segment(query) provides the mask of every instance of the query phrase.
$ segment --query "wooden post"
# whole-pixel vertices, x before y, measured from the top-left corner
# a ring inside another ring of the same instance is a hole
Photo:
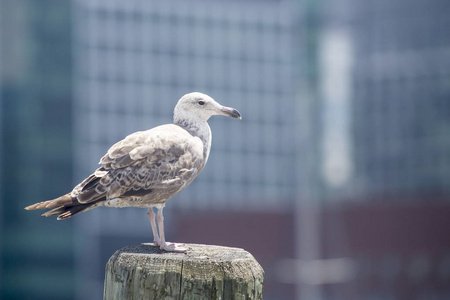
[[[239,300],[262,299],[264,271],[251,254],[242,249],[208,245],[186,244],[189,249],[186,253],[169,253],[161,250],[152,244],[144,244],[136,246],[129,246],[116,251],[107,263],[104,290],[104,300],[145,299],[202,300],[206,299],[225,300],[234,299]]]

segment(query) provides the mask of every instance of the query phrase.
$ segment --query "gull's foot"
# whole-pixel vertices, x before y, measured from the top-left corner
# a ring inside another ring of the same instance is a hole
[[[154,245],[156,246],[160,246],[161,245],[159,237],[157,240],[155,237],[154,241]]]
[[[188,250],[185,246],[184,248],[184,244],[180,244],[174,243],[165,242],[165,243],[160,245],[160,249],[163,250],[170,252],[176,252],[183,253],[187,251]]]

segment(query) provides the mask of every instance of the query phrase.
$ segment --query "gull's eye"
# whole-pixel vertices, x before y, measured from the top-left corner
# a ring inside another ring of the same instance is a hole
[[[203,105],[206,103],[202,100],[199,100],[198,103],[199,105]]]

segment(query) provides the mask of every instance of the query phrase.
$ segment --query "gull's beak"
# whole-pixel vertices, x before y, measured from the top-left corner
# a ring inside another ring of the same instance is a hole
[[[236,109],[228,107],[222,106],[221,110],[220,110],[222,115],[234,118],[241,119],[242,119],[241,115]]]

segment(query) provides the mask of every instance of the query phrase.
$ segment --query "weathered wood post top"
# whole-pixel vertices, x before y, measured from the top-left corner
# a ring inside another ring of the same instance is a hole
[[[143,244],[135,246],[129,246],[116,251],[107,263],[104,290],[104,300],[117,299],[181,299],[186,300],[199,299],[246,299],[262,299],[264,271],[252,255],[243,249],[208,245],[186,244],[189,249],[186,253],[173,253],[162,251],[152,244]]]

